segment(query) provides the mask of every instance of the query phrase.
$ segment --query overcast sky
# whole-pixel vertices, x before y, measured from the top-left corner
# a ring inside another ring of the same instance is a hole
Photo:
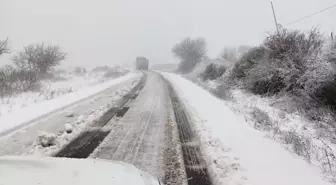
[[[79,65],[90,67],[105,64],[127,63],[133,62],[136,56],[141,55],[146,56],[152,62],[162,63],[174,60],[171,50],[172,46],[186,36],[197,37],[202,37],[206,39],[210,56],[215,58],[224,46],[251,45],[256,45],[260,43],[267,33],[275,28],[269,0],[89,0],[0,0],[0,40],[9,37],[11,47],[14,51],[18,51],[25,45],[42,41],[59,45],[69,54],[66,63],[70,65]],[[335,0],[273,0],[279,24],[284,25],[306,15],[335,4]],[[318,26],[327,34],[336,30],[336,8],[335,8],[289,26],[289,28],[308,29],[314,26]],[[0,57],[0,63],[4,63],[8,57]]]

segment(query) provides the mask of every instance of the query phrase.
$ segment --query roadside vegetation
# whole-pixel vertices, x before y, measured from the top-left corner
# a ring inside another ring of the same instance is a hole
[[[0,68],[0,96],[1,98],[15,94],[28,91],[38,91],[40,86],[39,82],[44,79],[53,78],[54,67],[59,66],[61,61],[65,60],[66,56],[66,53],[62,51],[60,47],[56,45],[48,45],[41,43],[42,44],[37,44],[25,46],[22,51],[15,54],[12,58],[12,62]],[[10,53],[7,42],[8,40],[0,41],[0,55]]]
[[[175,52],[176,45],[172,51],[181,61],[180,66],[188,66],[186,70],[179,69],[185,76],[208,90],[218,97],[228,101],[232,109],[239,113],[244,113],[254,129],[265,131],[269,137],[282,143],[292,152],[302,157],[308,162],[314,164],[322,169],[330,181],[336,182],[336,154],[334,150],[336,139],[336,67],[336,39],[321,34],[318,29],[314,28],[308,31],[282,29],[278,32],[269,34],[260,45],[255,47],[243,46],[236,48],[224,48],[217,59],[210,60],[205,56],[206,52],[198,52],[206,50],[205,45],[189,47],[181,41],[177,50],[185,52]],[[180,57],[181,53],[189,57]],[[202,71],[198,69],[202,62]],[[196,58],[199,60],[193,60],[189,58]]]
[[[265,39],[262,45],[253,48],[241,57],[234,66],[226,80],[231,83],[240,87],[245,90],[254,94],[268,97],[273,96],[285,96],[290,98],[294,103],[297,109],[301,111],[307,118],[318,121],[327,115],[332,114],[335,116],[336,96],[336,77],[335,65],[336,59],[336,42],[331,39],[326,38],[315,29],[306,32],[282,29],[279,34],[272,34]]]
[[[187,73],[192,71],[195,67],[198,64],[203,60],[206,55],[206,44],[204,39],[200,38],[194,39],[187,37],[182,41],[174,46],[172,49],[173,54],[178,58],[180,59],[180,63],[178,69],[179,72],[183,73]]]
[[[25,46],[22,50],[17,52],[11,51],[8,45],[8,39],[0,41],[0,57],[4,57],[4,55],[8,55],[10,59],[9,63],[0,67],[0,116],[8,113],[20,106],[24,107],[30,104],[45,100],[53,99],[60,96],[76,91],[87,86],[98,84],[127,74],[130,71],[118,66],[111,67],[107,66],[99,66],[89,71],[85,68],[81,67],[71,67],[63,68],[60,64],[66,59],[67,55],[59,46],[50,44],[41,43]]]

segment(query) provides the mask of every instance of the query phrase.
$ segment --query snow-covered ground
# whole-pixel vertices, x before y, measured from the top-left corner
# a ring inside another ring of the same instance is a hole
[[[41,103],[43,106],[50,105],[50,107],[60,106],[60,104],[67,104],[51,112],[29,122],[29,124],[23,124],[20,128],[6,134],[0,138],[0,155],[32,155],[52,155],[73,139],[86,129],[94,129],[94,123],[111,107],[117,106],[118,101],[138,83],[142,74],[143,73],[133,73],[111,81],[91,87],[91,89],[86,88],[73,94],[68,94],[57,98],[49,102],[42,102],[37,105],[36,114],[41,114]],[[75,98],[79,99],[81,95],[86,98],[73,102]],[[98,87],[100,91],[95,93],[92,91],[98,91]],[[95,94],[88,95],[93,92]]]
[[[66,121],[62,132],[57,132],[58,130],[51,133],[49,132],[39,132],[36,140],[33,144],[33,146],[30,151],[26,154],[30,155],[45,156],[49,156],[53,155],[65,146],[71,141],[79,136],[83,131],[96,129],[95,125],[105,112],[107,112],[111,108],[119,105],[116,105],[117,101],[121,99],[126,94],[131,91],[131,89],[139,83],[140,78],[134,78],[134,79],[118,90],[113,92],[103,93],[102,96],[97,96],[93,99],[96,103],[91,103],[86,109],[85,113],[78,111],[72,111],[67,113],[65,117]],[[45,147],[49,145],[49,147]]]
[[[327,120],[313,121],[305,119],[297,110],[288,111],[289,107],[287,98],[264,98],[246,93],[238,89],[233,89],[230,93],[233,99],[227,102],[228,106],[238,114],[244,117],[251,126],[264,131],[266,137],[273,139],[282,144],[287,149],[294,154],[304,158],[307,162],[320,168],[324,174],[330,181],[334,181],[336,177],[336,161],[335,157],[336,153],[335,137],[331,137],[328,133],[334,133],[334,130],[325,131],[319,128],[316,128],[316,125],[327,125]]]
[[[95,72],[93,73],[88,73],[80,75],[77,75],[73,72],[64,72],[64,73],[57,75],[56,79],[46,80],[42,80],[39,85],[41,86],[39,90],[35,92],[31,91],[21,93],[10,96],[4,97],[0,99],[0,116],[13,113],[19,109],[23,108],[36,103],[43,101],[49,100],[69,93],[78,91],[84,88],[102,83],[108,81],[115,79],[113,78],[104,78],[104,73]]]
[[[205,63],[201,63],[190,73],[183,76],[224,100],[230,109],[244,118],[251,127],[264,132],[265,136],[278,142],[290,152],[301,157],[309,163],[320,168],[323,173],[325,178],[332,182],[336,182],[336,138],[334,137],[335,129],[329,126],[333,124],[331,115],[324,117],[319,121],[314,121],[306,119],[291,103],[290,98],[286,96],[266,97],[262,97],[246,92],[238,88],[229,87],[223,82],[228,79],[225,77],[226,73],[221,77],[215,80],[209,80],[203,81],[199,76],[205,69]]]
[[[115,79],[111,78],[111,79],[98,78],[90,76],[75,76],[67,77],[67,80],[61,81],[56,81],[52,83],[48,82],[42,82],[42,88],[40,92],[27,92],[3,99],[0,105],[0,134],[38,117],[70,104],[99,92],[111,86],[132,78],[137,74],[131,73]]]
[[[280,143],[265,136],[265,133],[254,129],[249,120],[234,110],[231,104],[225,101],[218,99],[206,90],[201,87],[182,77],[174,74],[164,73],[164,75],[173,85],[188,109],[203,146],[203,154],[208,163],[211,174],[215,184],[232,184],[279,185],[317,185],[329,184],[318,167],[310,164],[302,158],[290,152]]]

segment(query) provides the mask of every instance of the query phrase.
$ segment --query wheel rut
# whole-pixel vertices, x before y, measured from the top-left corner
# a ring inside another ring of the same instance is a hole
[[[180,138],[184,166],[186,175],[187,175],[187,179],[188,185],[212,185],[205,162],[201,155],[200,146],[196,136],[194,133],[189,120],[186,112],[183,105],[177,95],[171,84],[166,80],[164,80],[166,84],[169,94],[173,108],[173,112],[175,120],[177,126],[178,134],[179,140]],[[171,171],[166,171],[165,181],[170,181],[170,178],[175,178],[172,175]],[[166,159],[169,161],[174,161],[174,159]],[[176,165],[180,164],[175,161]],[[168,151],[172,153],[176,151]]]
[[[126,105],[129,101],[134,100],[135,95],[142,89],[145,84],[147,77],[145,73],[139,82],[136,86],[132,88],[130,92],[128,93],[117,103],[118,107],[113,107],[104,113],[102,117],[93,125],[96,128],[93,130],[84,132],[78,136],[53,156],[56,157],[79,158],[87,158],[94,150],[105,138],[111,131],[107,129],[101,130],[114,116],[118,117],[122,117],[129,109]]]

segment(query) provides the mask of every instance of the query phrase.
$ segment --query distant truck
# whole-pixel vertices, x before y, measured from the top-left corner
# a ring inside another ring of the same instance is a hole
[[[139,70],[148,70],[149,62],[149,60],[147,58],[143,57],[137,57],[136,60],[136,69]]]

